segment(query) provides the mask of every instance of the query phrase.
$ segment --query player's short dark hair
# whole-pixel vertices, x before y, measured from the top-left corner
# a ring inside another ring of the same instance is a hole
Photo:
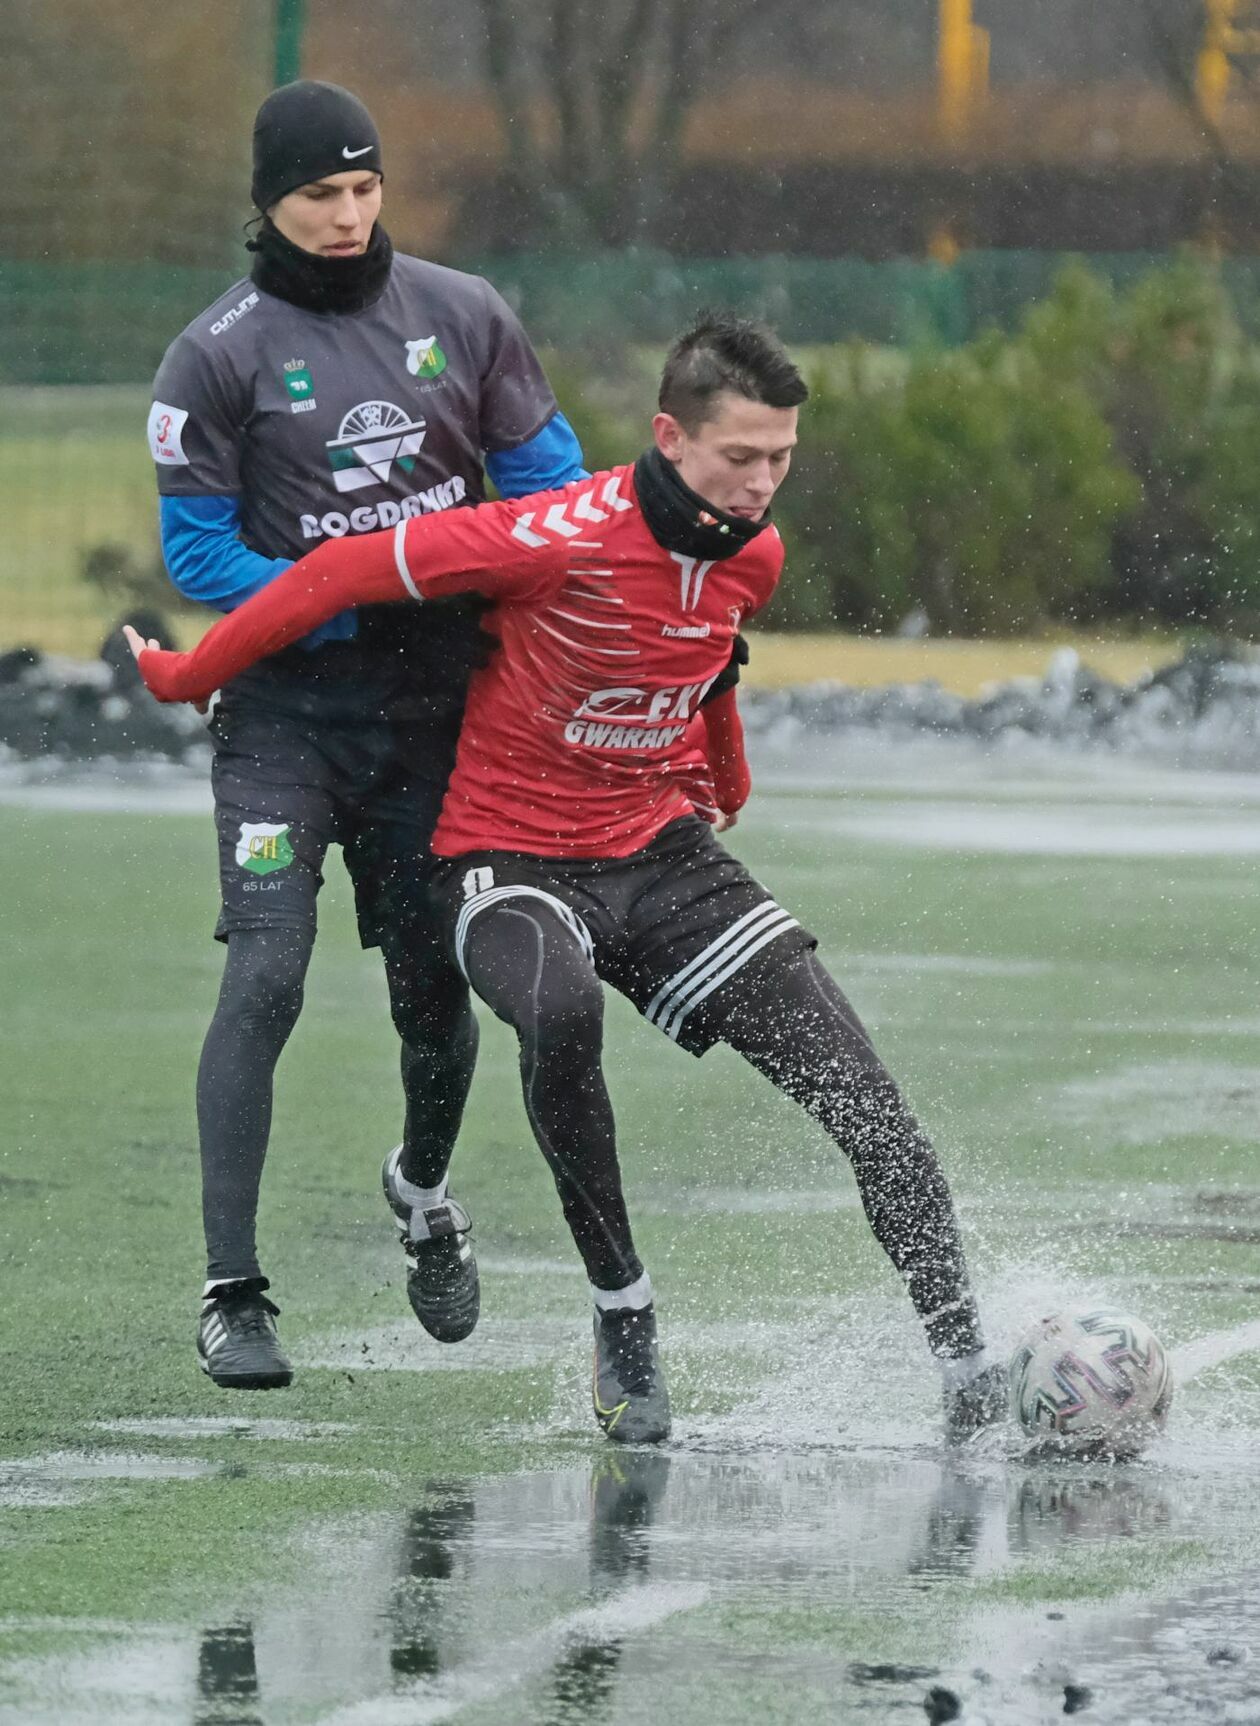
[[[808,397],[808,387],[777,336],[766,324],[727,313],[705,313],[673,343],[665,361],[658,398],[660,411],[670,413],[689,433],[716,416],[718,395],[728,390],[752,401],[783,408],[800,406]]]

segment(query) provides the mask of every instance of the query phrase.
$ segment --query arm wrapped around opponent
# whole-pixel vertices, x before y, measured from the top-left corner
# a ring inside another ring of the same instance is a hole
[[[200,703],[255,663],[292,645],[330,618],[356,605],[432,599],[472,591],[504,601],[529,599],[564,579],[568,558],[565,547],[520,529],[524,504],[539,504],[533,497],[410,520],[389,531],[323,543],[218,623],[188,652],[163,651],[128,628],[127,637],[145,684],[159,701]],[[686,738],[694,754],[694,782],[683,786],[697,811],[724,826],[745,802],[751,789],[734,689],[747,650],[738,636],[730,659]]]
[[[282,650],[349,606],[439,598],[473,591],[491,598],[522,598],[562,575],[567,557],[563,546],[531,535],[522,540],[515,531],[527,504],[537,508],[540,499],[533,497],[409,519],[391,530],[323,543],[208,631],[196,648],[186,653],[165,652],[146,645],[133,630],[127,634],[144,682],[159,700],[200,702],[259,660]]]
[[[126,632],[145,684],[160,702],[204,702],[221,686],[259,660],[285,648],[349,606],[407,599],[395,560],[392,534],[373,534],[357,540],[328,540],[211,628],[195,648],[184,653],[146,646],[133,629]]]

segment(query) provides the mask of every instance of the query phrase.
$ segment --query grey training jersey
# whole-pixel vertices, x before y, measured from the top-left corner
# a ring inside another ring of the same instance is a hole
[[[264,556],[298,558],[328,537],[375,532],[410,516],[482,500],[484,455],[526,443],[557,411],[553,393],[516,317],[488,281],[397,253],[381,298],[359,313],[322,314],[304,310],[241,280],[189,325],[168,349],[155,380],[149,437],[163,496],[226,494],[240,498],[242,542]],[[358,639],[308,652],[296,647],[268,662],[250,691],[315,714],[350,700],[353,686],[374,710],[406,715],[410,695],[433,677],[452,683],[453,634],[468,636],[470,609],[461,605],[452,611],[387,607],[363,609]]]

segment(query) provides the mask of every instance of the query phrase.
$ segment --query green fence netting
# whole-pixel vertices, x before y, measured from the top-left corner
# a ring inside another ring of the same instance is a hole
[[[643,253],[605,257],[511,256],[466,260],[468,266],[488,275],[518,308],[537,343],[561,349],[665,341],[701,306],[720,306],[769,318],[789,342],[817,344],[856,338],[895,345],[960,344],[990,324],[1011,327],[1027,304],[1045,294],[1065,260],[1059,253],[991,252],[964,255],[951,267],[917,259],[877,262],[778,257],[684,260]],[[168,341],[191,317],[237,278],[228,271],[149,264],[0,264],[0,385],[142,383],[150,378]],[[1227,259],[1222,270],[1246,324],[1260,325],[1260,257]],[[1089,264],[1120,286],[1168,259],[1152,254],[1091,254]]]

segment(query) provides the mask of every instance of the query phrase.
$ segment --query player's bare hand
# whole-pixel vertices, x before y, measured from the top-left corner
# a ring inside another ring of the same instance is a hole
[[[138,661],[142,652],[149,650],[160,650],[160,643],[156,638],[144,639],[131,625],[123,624],[123,633],[134,658]]]
[[[715,832],[720,833],[728,830],[737,824],[739,813],[719,811],[713,824]]]
[[[124,639],[138,664],[143,653],[150,651],[161,655],[161,661],[150,661],[148,669],[142,669],[141,675],[146,684],[159,701],[174,701],[180,698],[162,692],[162,684],[158,682],[155,667],[161,662],[178,660],[181,656],[171,651],[163,650],[159,641],[155,638],[144,639],[131,625],[123,624]],[[208,721],[213,712],[213,705],[217,700],[217,693],[208,700],[202,699],[188,702],[192,707]]]

